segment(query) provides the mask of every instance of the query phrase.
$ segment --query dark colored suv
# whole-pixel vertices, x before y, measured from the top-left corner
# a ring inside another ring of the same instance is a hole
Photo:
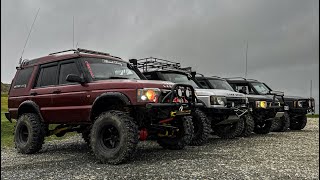
[[[315,102],[313,97],[308,98],[295,96],[289,96],[285,95],[283,96],[276,96],[282,104],[284,104],[286,108],[285,109],[285,115],[287,116],[289,124],[287,125],[289,126],[291,130],[300,130],[304,128],[306,126],[307,120],[306,114],[309,113],[314,113],[315,109]],[[248,79],[246,80],[242,80],[238,81],[232,80],[228,80],[228,82],[232,84],[234,87],[238,84],[240,83],[244,83],[248,85],[249,87],[253,89],[252,93],[258,95],[266,95],[271,94],[269,93],[274,91],[269,87],[269,86],[264,83],[257,80],[252,79]],[[281,130],[284,123],[278,120],[275,125],[274,128],[275,131]]]
[[[82,134],[83,138],[91,147],[97,158],[103,163],[118,164],[129,160],[134,153],[139,140],[156,139],[160,146],[170,149],[182,149],[189,144],[193,136],[193,127],[192,120],[190,115],[199,104],[195,103],[196,97],[193,87],[185,84],[174,84],[170,82],[145,80],[142,74],[128,63],[119,58],[106,53],[78,48],[50,54],[40,58],[23,61],[18,67],[9,92],[8,105],[9,112],[5,114],[8,120],[17,119],[15,130],[14,141],[18,152],[29,154],[40,150],[46,136],[54,135],[61,136],[68,132],[75,131]],[[55,128],[50,130],[48,124],[60,124]]]
[[[214,76],[210,77],[206,77],[202,75],[195,77],[201,85],[208,88],[217,89],[227,89],[245,94],[249,101],[249,109],[251,116],[252,114],[253,120],[251,121],[246,121],[245,124],[244,134],[250,134],[252,131],[258,134],[265,134],[270,132],[273,128],[278,119],[281,119],[281,122],[283,122],[282,126],[278,125],[282,132],[288,129],[289,124],[289,120],[283,109],[278,98],[274,98],[277,96],[271,95],[258,95],[253,93],[255,89],[247,84],[245,79],[241,78],[235,78],[226,80],[220,77]]]

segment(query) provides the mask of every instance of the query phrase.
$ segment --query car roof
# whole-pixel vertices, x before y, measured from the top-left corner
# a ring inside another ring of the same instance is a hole
[[[236,77],[238,78],[223,78],[229,82],[234,83],[249,83],[256,82],[260,82],[260,81],[253,79],[248,79],[240,77]]]
[[[112,60],[119,61],[125,63],[129,63],[116,56],[113,56],[107,53],[104,53],[90,50],[82,51],[86,49],[82,49],[78,48],[79,51],[75,50],[68,50],[62,51],[55,53],[50,53],[49,55],[33,59],[29,60],[23,60],[21,64],[21,67],[26,67],[33,66],[41,64],[49,63],[53,62],[57,62],[63,60],[74,58],[83,57],[100,58],[104,58]],[[71,52],[69,51],[73,51],[73,53]],[[66,54],[61,54],[64,53]]]
[[[220,80],[227,80],[223,78],[218,76],[196,76],[196,79],[207,79]]]

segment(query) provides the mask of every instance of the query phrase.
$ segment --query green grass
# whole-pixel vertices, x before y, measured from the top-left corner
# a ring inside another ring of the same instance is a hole
[[[13,139],[14,127],[16,123],[16,122],[14,119],[12,123],[11,123],[7,120],[4,113],[7,112],[8,112],[8,100],[7,95],[5,95],[1,94],[1,147],[13,147],[14,145]],[[73,132],[71,133],[67,133],[65,136],[61,137],[57,137],[54,135],[50,136],[45,138],[45,141],[58,140],[64,139],[68,137],[73,136],[77,133]],[[52,124],[54,125],[49,125],[49,129],[53,129],[58,125]]]
[[[310,118],[319,118],[319,114],[313,114],[315,115],[309,114],[307,114],[307,117]]]

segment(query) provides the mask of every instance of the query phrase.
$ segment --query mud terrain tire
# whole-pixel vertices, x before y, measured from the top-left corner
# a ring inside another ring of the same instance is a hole
[[[90,145],[94,154],[102,163],[117,164],[123,163],[127,161],[132,158],[135,152],[138,141],[138,130],[137,126],[134,122],[132,117],[131,117],[126,113],[121,111],[111,110],[106,112],[101,113],[96,120],[93,125],[90,134]]]
[[[247,115],[242,115],[244,116],[240,117],[244,119],[244,129],[240,135],[240,136],[245,137],[246,137],[253,133],[255,125],[255,123],[253,117],[249,114],[245,114]]]
[[[43,142],[44,144],[45,131],[43,128],[44,126],[40,119],[40,118],[37,114],[33,113],[25,113],[20,116],[15,127],[14,140],[16,149],[21,153],[26,154],[30,154],[38,152],[42,147]]]
[[[290,119],[290,129],[293,130],[301,130],[305,127],[307,123],[307,119],[306,115],[300,115],[302,116],[298,116]]]
[[[222,125],[217,125],[213,127],[213,132],[214,130],[215,134],[221,138],[226,139],[230,139],[235,138],[235,137],[240,135],[242,132],[244,128],[244,121],[241,117],[240,120],[237,122],[232,124]]]
[[[271,131],[272,125],[274,120],[267,120],[269,121],[264,121],[260,123],[255,123],[254,132],[254,133],[259,134],[267,134]]]
[[[192,113],[192,120],[194,128],[194,135],[190,144],[190,145],[195,146],[200,146],[204,144],[208,141],[208,139],[210,132],[210,126],[209,121],[207,117],[201,110],[197,109]]]
[[[158,139],[157,141],[159,145],[165,149],[175,150],[179,150],[190,144],[194,135],[194,129],[191,116],[185,116],[181,117],[177,117],[177,119],[173,120],[172,124],[171,125],[179,128],[179,134],[175,137],[158,137]]]

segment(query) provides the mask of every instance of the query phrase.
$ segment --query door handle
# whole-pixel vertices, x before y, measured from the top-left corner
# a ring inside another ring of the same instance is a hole
[[[58,94],[62,92],[61,91],[60,89],[57,89],[53,91],[54,94]]]
[[[34,96],[38,94],[37,92],[32,92],[29,94]]]

